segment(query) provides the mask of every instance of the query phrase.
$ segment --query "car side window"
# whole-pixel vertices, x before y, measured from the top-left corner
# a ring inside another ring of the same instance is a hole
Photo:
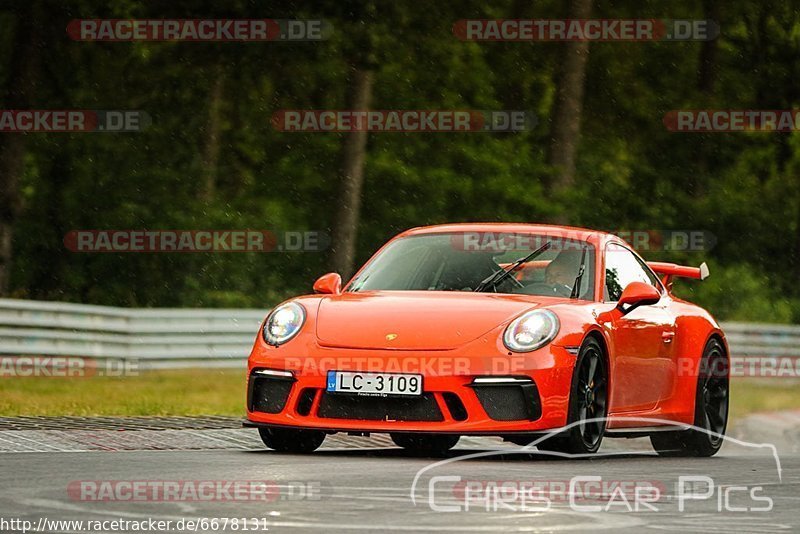
[[[632,282],[637,281],[649,284],[661,290],[661,286],[655,277],[629,249],[614,243],[609,243],[606,248],[605,261],[605,301],[618,301],[625,287]]]

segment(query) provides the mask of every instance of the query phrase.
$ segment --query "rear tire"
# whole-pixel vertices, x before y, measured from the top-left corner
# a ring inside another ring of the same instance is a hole
[[[308,453],[312,452],[321,446],[326,436],[324,432],[313,430],[294,429],[275,427],[259,427],[258,431],[264,444],[269,448],[279,452],[302,453]]]
[[[449,450],[457,444],[460,438],[460,435],[438,434],[419,434],[391,433],[390,436],[393,442],[398,446],[410,451],[423,453],[440,454]]]
[[[607,362],[604,351],[597,340],[591,337],[585,340],[578,354],[572,381],[567,423],[571,425],[579,421],[588,420],[592,421],[573,425],[566,431],[536,444],[539,450],[576,454],[593,454],[599,449],[605,432],[607,411],[608,373]]]
[[[722,445],[727,425],[729,401],[729,362],[723,346],[717,339],[710,339],[706,345],[700,367],[696,391],[694,426],[704,430],[666,431],[650,434],[651,443],[659,456],[682,457],[710,457],[717,453]]]

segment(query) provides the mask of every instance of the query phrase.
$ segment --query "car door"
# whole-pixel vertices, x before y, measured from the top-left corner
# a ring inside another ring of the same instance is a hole
[[[610,325],[613,342],[612,357],[612,382],[610,402],[610,409],[615,413],[648,411],[656,408],[659,402],[670,395],[674,377],[672,361],[675,331],[675,319],[671,310],[669,297],[658,279],[632,251],[618,243],[608,243],[605,253],[605,300],[612,303],[617,302],[625,286],[635,281],[647,283],[657,288],[662,294],[661,300],[656,304],[638,307],[624,315],[615,317]]]

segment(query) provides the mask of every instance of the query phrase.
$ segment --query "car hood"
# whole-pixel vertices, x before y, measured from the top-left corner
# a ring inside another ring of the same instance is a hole
[[[527,296],[456,292],[398,291],[376,291],[360,293],[346,293],[321,299],[317,314],[316,333],[318,341],[322,346],[371,349],[408,350],[448,350],[473,341],[523,312],[541,305],[538,299]]]

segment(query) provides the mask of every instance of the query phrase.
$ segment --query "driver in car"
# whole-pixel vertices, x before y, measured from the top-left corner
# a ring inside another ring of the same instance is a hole
[[[560,254],[549,263],[545,272],[545,283],[551,287],[554,295],[569,297],[572,291],[576,278],[578,275],[582,256],[581,251],[571,250],[563,250]]]

